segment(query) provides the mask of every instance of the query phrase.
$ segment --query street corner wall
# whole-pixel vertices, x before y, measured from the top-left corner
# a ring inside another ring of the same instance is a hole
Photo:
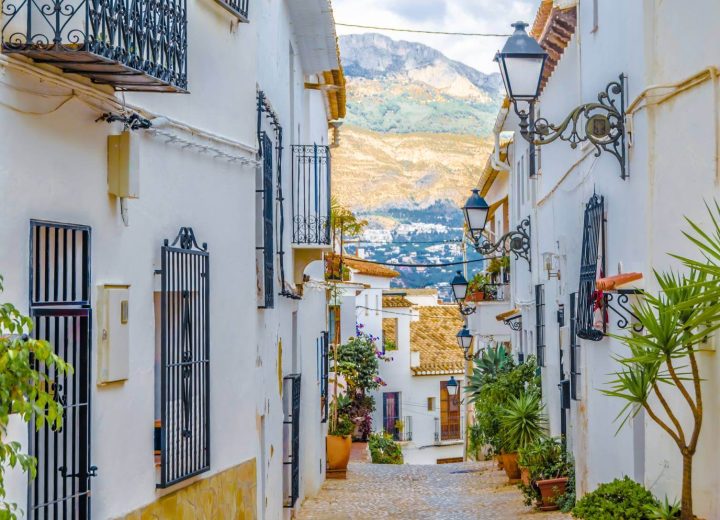
[[[247,520],[257,518],[256,489],[256,460],[254,458],[205,479],[194,482],[188,486],[161,497],[156,501],[121,518],[126,520],[165,519],[181,520],[220,519],[238,519]]]

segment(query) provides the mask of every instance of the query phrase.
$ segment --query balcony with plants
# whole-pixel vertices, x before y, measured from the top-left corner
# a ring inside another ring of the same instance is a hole
[[[52,65],[67,73],[73,73],[88,77],[95,83],[113,86],[116,90],[138,91],[186,92],[188,87],[187,70],[187,0],[111,0],[106,2],[77,0],[64,1],[52,0],[3,0],[2,5],[2,52],[9,55],[22,55],[36,62]]]

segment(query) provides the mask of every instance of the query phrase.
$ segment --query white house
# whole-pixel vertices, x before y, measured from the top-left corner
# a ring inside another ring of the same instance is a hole
[[[535,115],[557,125],[580,104],[611,101],[623,112],[624,140],[617,149],[598,150],[587,141],[572,147],[561,140],[531,148],[521,135],[518,116],[507,102],[498,116],[498,129],[516,133],[506,152],[510,173],[510,229],[530,218],[532,271],[523,270],[524,259],[512,262],[512,304],[520,310],[522,328],[512,339],[516,352],[537,354],[542,366],[542,385],[553,435],[565,435],[576,461],[578,493],[582,494],[611,479],[628,474],[660,497],[679,498],[682,462],[675,444],[643,411],[619,431],[614,419],[626,403],[601,393],[618,366],[613,357],[625,348],[605,333],[624,334],[635,323],[627,308],[633,293],[607,292],[600,298],[603,312],[594,312],[599,297],[595,291],[596,279],[632,271],[642,274],[641,287],[657,292],[652,270],[679,266],[667,253],[698,255],[683,235],[685,215],[706,227],[710,221],[703,202],[719,197],[718,68],[720,42],[707,38],[720,16],[720,4],[710,0],[698,1],[690,7],[668,2],[627,2],[620,0],[543,0],[530,32],[550,54]],[[716,438],[718,434],[716,420],[704,422],[694,468],[693,483],[696,515],[707,518],[719,518]],[[715,390],[718,366],[714,351],[700,354],[706,417],[713,417],[720,404]],[[672,409],[684,410],[680,396],[669,392]]]
[[[132,3],[134,16],[118,17],[105,5],[71,1],[56,17],[40,16],[53,2],[27,3],[8,0],[3,4],[0,100],[0,238],[0,270],[6,282],[3,297],[34,317],[36,336],[46,338],[76,368],[73,376],[56,381],[67,414],[63,430],[32,433],[15,417],[9,434],[39,459],[37,479],[28,485],[26,476],[14,471],[8,477],[8,497],[32,518],[219,517],[284,518],[324,480],[326,413],[321,399],[328,378],[321,368],[328,328],[322,272],[313,279],[304,269],[329,249],[329,158],[328,123],[344,116],[344,82],[338,56],[332,11],[327,0],[280,2],[182,0]]]
[[[463,324],[455,306],[438,304],[437,294],[423,289],[385,290],[383,297],[382,317],[383,341],[388,362],[381,363],[380,376],[385,385],[373,393],[376,403],[373,425],[374,431],[386,431],[402,442],[404,461],[409,464],[431,464],[462,461],[464,452],[465,426],[465,411],[462,405],[462,386],[465,373],[465,360],[454,336]],[[452,376],[459,387],[457,393],[448,392],[447,385]]]

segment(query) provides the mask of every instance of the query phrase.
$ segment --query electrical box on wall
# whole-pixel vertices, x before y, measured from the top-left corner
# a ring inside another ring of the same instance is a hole
[[[98,355],[98,385],[127,380],[129,376],[129,354],[130,330],[129,307],[129,285],[103,285],[99,287],[98,310],[98,336],[99,340]]]
[[[109,135],[107,141],[108,167],[107,180],[109,193],[119,198],[139,198],[139,147],[138,136],[127,130],[118,135]]]

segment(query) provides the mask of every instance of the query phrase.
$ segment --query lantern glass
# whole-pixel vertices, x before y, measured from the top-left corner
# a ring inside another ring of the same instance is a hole
[[[451,282],[451,286],[453,294],[455,301],[459,303],[463,303],[467,294],[468,282],[459,270],[456,275]]]
[[[465,217],[465,222],[469,232],[473,239],[478,241],[486,225],[488,215],[490,207],[485,200],[479,193],[479,190],[473,188],[472,194],[468,199],[463,209]]]
[[[447,391],[449,396],[453,397],[458,395],[459,388],[459,384],[455,379],[452,375],[446,386]]]
[[[509,37],[501,51],[497,53],[495,59],[499,65],[502,78],[509,98],[514,101],[522,101],[533,102],[539,97],[545,63],[548,56],[547,52],[526,31],[527,24],[523,22],[517,22],[511,25],[515,28],[514,33]]]
[[[472,345],[473,336],[465,325],[457,334],[456,337],[458,342],[458,346],[467,354]]]

